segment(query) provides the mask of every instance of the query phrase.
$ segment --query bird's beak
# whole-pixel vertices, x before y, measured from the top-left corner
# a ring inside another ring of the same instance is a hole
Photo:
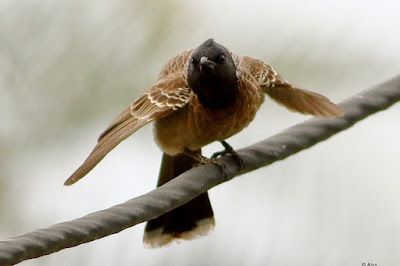
[[[216,63],[208,59],[207,57],[203,56],[202,58],[201,56],[200,63],[200,71],[205,70],[210,70],[214,69],[214,68],[216,64]]]

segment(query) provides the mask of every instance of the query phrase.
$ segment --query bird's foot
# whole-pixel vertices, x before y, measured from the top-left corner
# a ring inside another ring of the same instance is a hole
[[[230,155],[239,163],[239,167],[240,171],[244,170],[245,166],[244,160],[240,157],[238,153],[226,142],[224,140],[219,142],[224,146],[225,150],[219,152],[215,152],[211,157],[211,159],[215,159],[220,156],[226,155],[226,154]]]
[[[222,162],[216,158],[208,158],[202,155],[199,161],[199,165],[209,164],[210,163],[215,165],[219,168],[221,173],[226,181],[227,178],[227,175],[225,169],[226,171],[226,165]]]
[[[216,165],[220,170],[221,174],[224,178],[224,180],[227,180],[227,175],[225,169],[226,171],[226,165],[222,162],[216,158],[208,158],[199,154],[200,155],[195,155],[188,150],[184,153],[188,155],[199,162],[197,163],[199,164],[195,165],[196,167],[202,165],[208,164],[210,163]]]

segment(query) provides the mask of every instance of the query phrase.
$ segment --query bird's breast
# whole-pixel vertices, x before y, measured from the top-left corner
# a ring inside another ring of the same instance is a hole
[[[250,123],[254,118],[264,99],[264,95],[260,88],[254,83],[248,80],[239,80],[239,89],[235,103],[226,108],[220,109],[209,108],[202,103],[195,94],[188,105],[168,116],[155,121],[154,130],[155,140],[163,151],[170,155],[175,155],[181,153],[186,149],[195,150],[217,140],[224,140],[238,133]]]

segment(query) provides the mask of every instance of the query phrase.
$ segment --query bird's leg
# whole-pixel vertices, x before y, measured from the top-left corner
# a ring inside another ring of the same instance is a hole
[[[223,140],[219,142],[224,146],[225,150],[219,152],[215,152],[211,157],[212,158],[217,158],[218,156],[222,156],[228,154],[229,154],[235,158],[239,164],[240,171],[241,171],[245,168],[245,164],[243,160],[239,155],[226,141]]]
[[[189,156],[199,162],[199,165],[211,163],[215,165],[220,168],[221,172],[222,176],[223,174],[224,179],[227,179],[227,176],[225,171],[226,167],[226,165],[216,158],[213,157],[209,158],[205,157],[198,153],[194,153],[189,150],[190,149],[185,149],[184,154],[188,155]]]

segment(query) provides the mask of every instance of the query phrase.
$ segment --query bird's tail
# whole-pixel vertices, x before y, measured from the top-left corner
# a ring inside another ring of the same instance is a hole
[[[165,246],[175,240],[187,240],[206,235],[213,230],[215,224],[213,212],[207,192],[202,194],[183,205],[148,222],[145,228],[143,240],[145,247],[150,248],[155,248]],[[157,186],[160,186],[184,172],[192,168],[198,162],[185,154],[180,154],[176,156],[171,156],[163,154],[160,172]],[[201,154],[201,150],[196,151]]]

